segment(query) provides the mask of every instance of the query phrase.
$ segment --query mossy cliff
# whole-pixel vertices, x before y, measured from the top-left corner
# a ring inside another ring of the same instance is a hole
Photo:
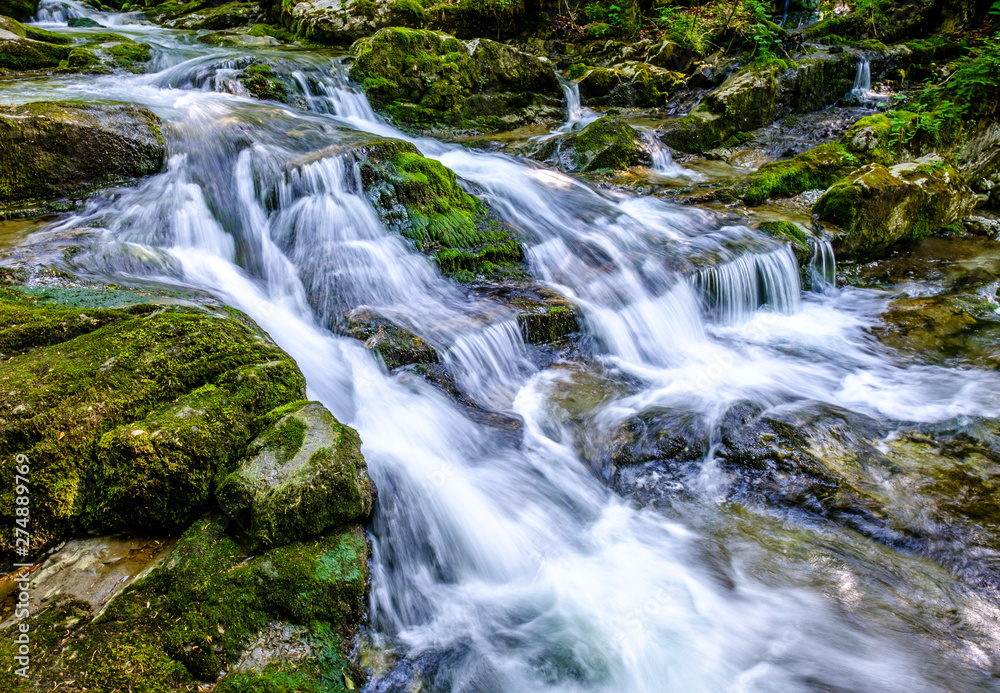
[[[650,164],[650,155],[643,145],[642,139],[633,127],[612,116],[603,116],[580,131],[546,140],[532,156],[540,160],[551,161],[561,169],[572,172],[589,172],[603,169],[622,170],[635,166]]]
[[[358,41],[350,50],[356,59],[349,76],[362,86],[374,108],[390,117],[402,126],[423,130],[452,130],[490,133],[514,128],[532,122],[561,120],[562,116],[562,91],[551,64],[505,45],[484,39],[465,42],[445,34],[429,31],[394,28],[380,31],[372,37]]]
[[[0,106],[0,204],[29,200],[58,198],[85,192],[95,188],[128,181],[159,172],[164,164],[166,152],[158,118],[148,109],[133,105],[90,105],[72,102],[38,102],[19,106]]]
[[[923,237],[964,217],[975,208],[976,198],[958,172],[949,164],[937,158],[925,157],[917,162],[902,164],[888,168],[876,163],[865,166],[831,187],[814,205],[813,212],[822,220],[837,226],[844,231],[832,238],[834,250],[840,258],[864,258],[878,255],[894,244]]]
[[[470,281],[478,277],[489,279],[520,276],[523,270],[523,251],[510,226],[500,221],[483,202],[463,190],[454,173],[438,162],[421,156],[413,145],[395,139],[371,143],[357,150],[362,183],[366,193],[387,225],[413,242],[418,249],[432,256],[444,274],[463,281]]]

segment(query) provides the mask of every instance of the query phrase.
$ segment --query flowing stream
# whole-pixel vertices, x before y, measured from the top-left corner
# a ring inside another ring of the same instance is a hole
[[[366,690],[487,692],[986,691],[999,636],[988,604],[953,585],[944,570],[834,528],[795,528],[778,517],[753,517],[723,502],[725,479],[708,460],[686,500],[660,507],[639,507],[610,490],[586,444],[634,414],[656,406],[697,413],[716,421],[732,403],[745,399],[769,405],[816,399],[888,420],[931,422],[973,415],[1000,416],[998,374],[899,362],[864,332],[887,300],[877,292],[834,288],[829,246],[815,248],[812,270],[826,289],[803,294],[795,258],[775,241],[699,209],[603,192],[548,168],[399,132],[376,116],[333,54],[259,49],[300,85],[299,108],[248,99],[231,77],[248,51],[195,44],[192,34],[124,22],[115,30],[153,45],[155,73],[132,76],[61,76],[6,84],[0,93],[3,102],[50,99],[117,100],[143,103],[165,119],[170,155],[168,170],[134,187],[111,192],[31,238],[35,244],[73,237],[75,270],[123,280],[151,280],[204,290],[249,313],[302,367],[312,396],[359,432],[380,497],[370,531],[373,549],[370,618],[363,647],[383,655]],[[339,148],[359,131],[406,139],[465,179],[521,232],[535,274],[581,307],[585,330],[580,356],[565,361],[524,343],[509,311],[499,304],[470,298],[397,234],[385,228],[362,192],[355,162]],[[428,382],[406,370],[392,374],[358,342],[335,334],[345,311],[369,305],[422,335],[438,349],[462,392],[480,407],[524,422],[518,427],[485,423]],[[945,623],[978,623],[977,639],[942,643]],[[40,12],[47,28],[64,31],[65,7],[79,8],[69,0]],[[586,418],[572,413],[566,394],[595,397]]]

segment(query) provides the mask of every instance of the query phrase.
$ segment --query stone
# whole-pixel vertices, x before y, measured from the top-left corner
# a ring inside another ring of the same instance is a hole
[[[586,126],[583,130],[551,138],[542,143],[532,155],[536,159],[550,162],[568,172],[589,172],[603,169],[624,170],[634,166],[650,165],[651,157],[637,131],[616,117],[604,116]]]

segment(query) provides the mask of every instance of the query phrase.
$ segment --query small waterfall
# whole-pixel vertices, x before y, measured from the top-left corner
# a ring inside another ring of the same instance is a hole
[[[779,26],[784,27],[787,20],[788,10],[789,4],[789,0],[785,0],[783,15]]]
[[[701,270],[694,276],[694,281],[714,318],[722,324],[734,324],[746,320],[759,308],[766,305],[781,313],[793,313],[799,309],[801,302],[801,287],[797,263],[790,249],[785,247],[768,253],[762,254],[747,253],[730,262]]]
[[[871,89],[870,62],[866,57],[862,56],[859,60],[855,79],[850,94],[863,101],[870,97]]]
[[[560,82],[562,86],[566,103],[566,123],[573,123],[582,120],[583,116],[583,109],[580,96],[578,83],[560,76]]]
[[[825,238],[810,239],[811,254],[808,263],[808,273],[812,290],[821,292],[836,286],[836,263],[833,248],[829,240]]]
[[[693,179],[701,176],[677,164],[673,160],[670,149],[663,144],[653,131],[646,131],[641,133],[642,138],[651,156],[652,162],[652,171],[664,177],[671,178],[683,177]]]
[[[109,26],[136,23],[141,19],[141,13],[132,12],[126,13],[104,13],[95,11],[74,0],[42,0],[33,18],[33,22],[44,24],[66,24],[68,19],[84,17],[92,19],[104,26]]]
[[[525,356],[525,345],[516,320],[507,320],[489,325],[482,329],[459,336],[454,345],[441,357],[454,374],[461,389],[483,405],[498,409],[508,408],[524,381],[534,370]]]

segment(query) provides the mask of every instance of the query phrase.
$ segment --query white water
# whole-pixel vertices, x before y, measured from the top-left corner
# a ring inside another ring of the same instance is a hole
[[[856,75],[853,86],[850,93],[863,101],[871,96],[871,86],[870,63],[867,58],[862,56],[859,59]]]
[[[571,369],[536,366],[503,307],[469,298],[381,223],[360,191],[354,159],[332,145],[349,137],[339,126],[406,138],[375,117],[363,96],[348,89],[336,65],[306,60],[299,67],[311,112],[248,101],[202,72],[207,63],[234,59],[234,51],[174,44],[168,31],[148,29],[164,49],[160,74],[23,84],[0,93],[0,99],[84,97],[140,101],[169,121],[170,171],[87,208],[32,240],[39,243],[72,229],[102,229],[75,259],[79,268],[203,288],[253,316],[298,362],[309,382],[309,393],[361,433],[366,458],[381,492],[372,533],[371,641],[400,653],[399,662],[370,681],[370,691],[407,691],[413,680],[431,691],[783,692],[980,690],[980,679],[968,675],[961,643],[954,661],[931,648],[898,596],[882,597],[878,582],[839,568],[850,614],[789,555],[734,532],[708,463],[702,495],[680,514],[633,507],[612,494],[582,459],[573,425],[552,394],[572,381]],[[561,173],[427,139],[411,139],[421,150],[475,183],[494,207],[522,232],[535,273],[580,305],[593,355],[588,367],[610,368],[636,382],[634,389],[605,403],[599,417],[606,425],[655,405],[716,416],[741,398],[772,404],[815,399],[884,417],[930,422],[967,414],[1000,415],[1000,379],[993,373],[897,364],[864,333],[885,300],[873,292],[845,290],[802,296],[791,253],[744,227],[723,226],[711,214],[649,198],[606,196]],[[519,417],[524,425],[517,433],[476,423],[443,393],[410,372],[391,374],[357,342],[331,333],[346,310],[367,304],[413,328],[442,350],[460,388],[482,406]],[[922,563],[899,557],[900,565],[919,573]]]
[[[702,175],[674,163],[670,149],[662,143],[653,131],[643,131],[641,135],[652,160],[652,171],[665,178],[686,178],[692,180],[700,180]]]
[[[560,75],[559,80],[563,90],[566,109],[565,121],[557,128],[548,134],[531,138],[537,141],[543,141],[559,135],[582,129],[599,118],[601,114],[582,105],[578,83]]]

